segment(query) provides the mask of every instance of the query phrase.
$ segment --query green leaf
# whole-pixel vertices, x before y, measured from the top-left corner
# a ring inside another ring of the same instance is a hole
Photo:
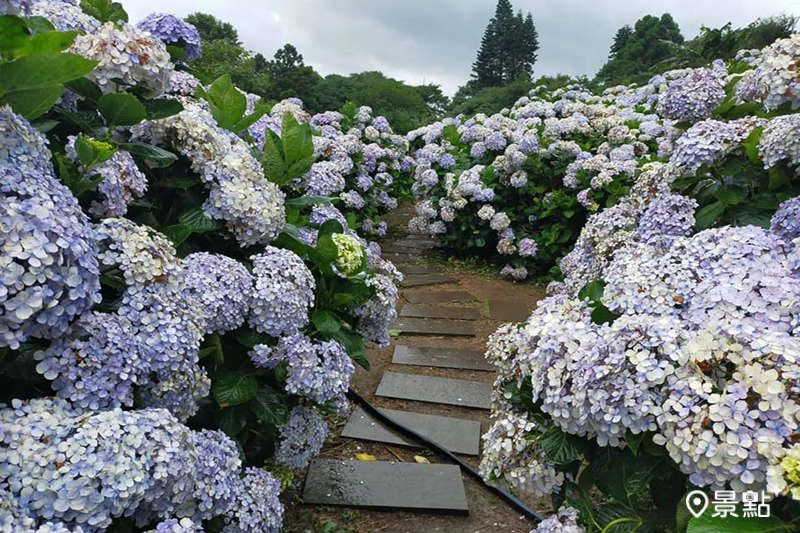
[[[47,88],[64,83],[71,80],[82,77],[92,71],[98,62],[70,53],[50,53],[23,57],[7,63],[0,64],[0,95],[18,91]]]
[[[84,78],[78,78],[65,83],[66,87],[80,96],[92,103],[96,103],[101,98],[103,94],[101,90],[97,85],[97,84],[87,78],[83,77]]]
[[[366,356],[366,346],[363,337],[357,333],[346,327],[343,327],[331,337],[341,344],[345,349],[348,355],[366,370],[370,370],[370,366]]]
[[[748,159],[755,164],[760,164],[759,150],[758,148],[763,131],[763,128],[757,128],[750,133],[743,143]]]
[[[706,229],[713,226],[719,219],[727,207],[722,201],[716,201],[704,206],[697,210],[695,214],[696,222],[695,227],[698,231]]]
[[[213,383],[212,389],[212,393],[218,404],[222,407],[226,407],[240,405],[249,401],[255,397],[259,388],[256,378],[252,375],[238,372],[232,372],[224,374]]]
[[[109,93],[102,96],[98,101],[98,110],[105,119],[109,129],[118,126],[131,126],[139,123],[146,118],[147,112],[144,106],[135,96],[125,93]]]
[[[246,112],[246,96],[233,85],[230,74],[226,74],[217,78],[203,95],[207,98],[211,111],[219,126],[237,133],[233,128]]]
[[[315,249],[316,253],[314,259],[319,264],[327,264],[336,260],[338,256],[338,249],[331,236],[332,235],[323,235],[318,238]]]
[[[24,20],[18,17],[10,15],[0,16],[0,52],[5,52],[18,49],[23,47],[29,42],[29,37],[26,31],[26,24]]]
[[[252,113],[241,118],[233,127],[233,131],[240,132],[247,129],[267,113],[268,109],[262,100],[259,100],[255,105]]]
[[[768,169],[769,183],[768,187],[770,191],[779,190],[789,184],[789,178],[786,174],[784,170],[779,166],[773,166]]]
[[[747,198],[749,192],[744,187],[736,186],[727,186],[720,189],[714,193],[714,197],[728,206],[737,205]]]
[[[282,137],[285,160],[288,168],[292,168],[295,163],[308,157],[313,155],[314,150],[312,136],[311,128],[309,124],[300,124],[291,113],[285,113],[283,117],[282,128]]]
[[[96,111],[84,111],[70,112],[57,107],[56,112],[60,114],[66,122],[68,122],[85,133],[92,136],[96,135],[97,131],[105,126]]]
[[[133,155],[141,157],[145,160],[146,164],[152,168],[160,168],[169,166],[178,159],[176,155],[168,151],[152,145],[141,143],[121,143],[117,146]]]
[[[184,49],[178,46],[174,45],[167,45],[167,50],[170,55],[170,60],[174,63],[180,62],[185,59],[187,53]]]
[[[57,28],[47,19],[41,16],[33,16],[31,17],[27,17],[25,20],[28,30],[32,36],[37,34],[49,31],[53,31]]]
[[[344,232],[344,228],[340,222],[336,220],[331,219],[326,221],[320,226],[318,236],[330,235]]]
[[[16,51],[14,56],[19,57],[34,55],[60,52],[70,47],[78,33],[77,31],[67,31],[63,32],[57,31],[47,31],[33,36],[29,39],[23,48]]]
[[[581,288],[578,294],[579,299],[583,300],[587,298],[593,302],[600,302],[603,296],[605,284],[605,282],[601,280],[594,280]]]
[[[316,159],[313,155],[311,155],[294,162],[289,168],[287,172],[287,179],[291,180],[299,178],[305,175],[310,170]]]
[[[222,224],[218,221],[207,217],[201,207],[195,207],[182,213],[178,219],[179,223],[185,225],[194,233],[204,233],[217,230],[221,228]]]
[[[258,332],[251,329],[244,329],[236,333],[236,338],[239,343],[246,347],[251,348],[259,344],[265,344],[272,340],[272,337],[265,333]]]
[[[236,437],[247,425],[248,413],[246,409],[239,407],[233,407],[229,408],[225,408],[218,411],[217,420],[217,426],[227,435],[232,438]]]
[[[159,120],[173,116],[181,112],[184,108],[177,100],[169,99],[148,99],[150,100],[145,100],[143,104],[146,111],[146,120]]]
[[[257,419],[262,423],[278,426],[286,424],[288,420],[289,410],[285,396],[272,387],[265,385],[260,386],[256,395],[249,404]]]
[[[109,0],[82,0],[80,4],[81,9],[87,14],[97,19],[101,22],[116,22],[121,21],[128,22],[129,18],[127,14],[120,3]]]
[[[192,233],[192,230],[188,227],[182,224],[178,224],[161,228],[159,231],[165,235],[173,244],[176,247],[183,243]]]
[[[586,439],[565,433],[560,429],[555,427],[550,429],[542,435],[539,441],[540,446],[546,457],[555,464],[563,465],[568,464],[582,456],[589,449],[589,443]]]
[[[0,97],[0,105],[10,105],[14,112],[24,117],[30,121],[35,119],[41,116],[51,109],[61,95],[63,88],[60,84],[52,86],[11,92]]]
[[[700,517],[692,517],[688,524],[687,533],[771,533],[796,531],[793,525],[784,522],[775,516],[765,517],[744,517],[741,508],[737,508],[737,517],[730,516],[724,517],[713,517],[713,507],[709,507]]]
[[[320,333],[327,337],[331,337],[337,333],[341,328],[341,320],[332,311],[321,309],[317,309],[312,316],[312,322]]]
[[[101,141],[96,141],[88,138],[83,134],[79,134],[75,141],[75,147],[79,161],[83,169],[84,174],[91,170],[95,166],[108,160],[113,156],[116,150],[112,145]]]
[[[168,177],[155,181],[155,186],[159,187],[179,189],[185,190],[199,185],[202,183],[199,179],[192,177]]]
[[[321,196],[303,196],[298,198],[288,199],[283,203],[288,207],[304,206],[322,204],[330,204],[339,199],[335,197]]]
[[[263,152],[264,154],[262,164],[266,178],[270,181],[283,186],[286,172],[286,164],[285,164],[281,139],[268,128]]]
[[[635,456],[637,454],[640,446],[642,442],[648,435],[647,433],[643,432],[635,434],[627,430],[625,438],[625,442],[627,446]]]

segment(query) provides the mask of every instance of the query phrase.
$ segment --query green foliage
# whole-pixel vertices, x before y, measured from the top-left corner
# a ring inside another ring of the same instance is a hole
[[[127,14],[120,3],[109,0],[82,0],[80,4],[81,9],[87,14],[97,19],[101,22],[112,22],[116,23],[120,21],[128,22],[129,18]]]
[[[207,91],[202,87],[198,85],[196,97],[206,101],[218,125],[233,132],[238,133],[248,128],[263,116],[268,110],[262,100],[258,101],[252,113],[246,116],[247,103],[245,95],[234,86],[230,75],[226,74],[214,81],[209,87]]]
[[[265,174],[269,180],[279,185],[285,185],[293,180],[303,176],[311,167],[315,160],[313,154],[314,150],[311,129],[309,123],[300,124],[291,113],[284,113],[282,127],[282,136],[278,137],[274,132],[268,129],[264,148],[262,161]],[[315,202],[309,201],[299,202],[300,204],[311,205]]]

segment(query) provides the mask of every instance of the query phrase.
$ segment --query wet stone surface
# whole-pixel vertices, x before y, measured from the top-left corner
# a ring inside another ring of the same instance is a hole
[[[409,265],[403,265],[400,269],[403,274],[407,276],[410,275],[433,274],[437,274],[442,273],[443,270],[439,267],[431,266],[424,266],[411,264]]]
[[[416,291],[412,292],[404,292],[403,296],[410,302],[415,303],[440,303],[461,302],[478,301],[475,296],[466,291],[445,291],[437,292]]]
[[[437,367],[442,368],[452,368],[468,370],[494,371],[493,365],[486,361],[482,351],[466,349],[452,349],[432,347],[423,347],[396,345],[394,349],[392,362],[396,364]]]
[[[385,372],[375,394],[379,396],[401,399],[485,409],[489,409],[492,385],[487,383],[419,375],[390,372]]]
[[[468,508],[464,486],[458,466],[441,464],[422,464],[410,463],[323,459],[314,459],[310,465],[304,486],[303,499],[305,503],[325,505],[353,506],[380,509],[397,509],[467,514]]]
[[[449,275],[436,273],[438,274],[414,275],[408,276],[402,281],[400,285],[407,288],[412,287],[417,287],[435,285],[450,283],[457,283],[458,281]]]
[[[379,410],[399,423],[439,444],[451,452],[469,455],[478,455],[479,451],[481,433],[480,422],[476,421],[386,409]],[[359,406],[354,410],[341,434],[342,437],[420,448],[422,445],[381,424],[375,417]]]
[[[402,317],[390,326],[390,330],[398,330],[403,334],[422,335],[445,336],[475,336],[475,330],[471,323],[460,321],[430,319],[408,318]]]
[[[400,316],[403,317],[434,318],[464,320],[480,320],[482,317],[480,310],[474,307],[452,307],[431,305],[407,304],[401,309]]]

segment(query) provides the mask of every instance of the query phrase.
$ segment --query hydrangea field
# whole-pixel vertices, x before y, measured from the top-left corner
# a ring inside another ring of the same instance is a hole
[[[599,96],[577,86],[551,93],[536,90],[499,115],[444,120],[410,135],[417,147],[414,191],[419,199],[413,227],[488,256],[507,256],[503,272],[518,280],[543,272],[557,278],[526,323],[504,325],[490,339],[487,355],[498,371],[493,400],[493,425],[485,435],[481,472],[489,480],[536,497],[551,496],[557,513],[536,527],[537,533],[596,531],[688,531],[796,531],[800,523],[800,303],[798,171],[800,160],[800,89],[798,85],[800,34],[760,50],[742,51],[731,64],[717,62],[707,68],[666,72],[640,87],[610,87]],[[770,519],[691,519],[684,503],[685,495],[695,489],[753,491],[770,500]]]
[[[186,69],[184,61],[202,53],[197,29],[172,15],[154,14],[134,24],[119,4],[103,1],[1,0],[0,5],[0,251],[0,532],[94,533],[104,531],[267,533],[282,529],[281,489],[320,449],[329,431],[325,416],[347,413],[346,392],[356,364],[367,366],[365,342],[387,345],[400,275],[369,238],[387,231],[378,216],[393,208],[410,183],[412,164],[405,137],[394,135],[387,120],[357,106],[310,116],[296,98],[272,106],[235,88],[227,75],[204,86]]]

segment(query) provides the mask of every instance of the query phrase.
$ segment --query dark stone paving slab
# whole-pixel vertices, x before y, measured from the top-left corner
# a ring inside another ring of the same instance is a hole
[[[486,360],[483,352],[477,350],[428,347],[420,347],[401,345],[395,345],[392,363],[410,365],[485,371],[494,371],[494,366]]]
[[[524,302],[519,301],[501,300],[489,300],[489,313],[491,318],[495,320],[510,322],[525,322],[529,317],[531,313]]]
[[[388,244],[381,247],[381,252],[384,253],[410,254],[414,255],[418,255],[425,251],[424,249],[412,247],[405,246],[401,246],[396,244]]]
[[[385,372],[375,394],[379,396],[401,399],[485,409],[489,409],[492,385],[487,383],[391,372]]]
[[[390,329],[397,330],[404,334],[421,335],[446,336],[475,336],[475,332],[472,323],[447,320],[422,319],[414,318],[399,318],[395,323],[390,326]]]
[[[360,461],[354,460],[314,459],[309,467],[304,488],[303,499],[305,503],[392,510],[432,511],[461,514],[468,514],[468,506],[464,486],[459,467],[455,465]]]
[[[476,297],[468,292],[464,291],[441,291],[437,292],[415,291],[413,292],[405,292],[403,295],[407,300],[413,303],[438,303],[461,302],[477,301]]]
[[[435,274],[442,273],[443,271],[442,267],[432,266],[427,266],[415,265],[405,265],[400,268],[401,272],[405,275]]]
[[[445,274],[430,274],[426,275],[418,275],[408,276],[405,280],[401,282],[401,286],[406,287],[417,287],[453,283],[458,283],[458,280]]]
[[[416,263],[420,261],[421,257],[417,255],[413,255],[405,253],[401,254],[397,253],[382,253],[381,256],[384,259],[390,261],[394,263]]]
[[[464,320],[480,320],[482,315],[479,309],[474,307],[452,307],[437,305],[406,304],[401,310],[400,315],[402,317],[433,318]]]
[[[436,240],[417,237],[407,237],[393,242],[394,245],[417,249],[418,250],[429,250],[434,248],[440,244]]]
[[[436,442],[451,452],[477,456],[479,452],[481,432],[480,422],[476,421],[430,415],[387,409],[380,409],[381,412],[395,421]],[[359,406],[354,410],[341,434],[342,437],[420,448],[420,444],[381,424],[378,419]]]

